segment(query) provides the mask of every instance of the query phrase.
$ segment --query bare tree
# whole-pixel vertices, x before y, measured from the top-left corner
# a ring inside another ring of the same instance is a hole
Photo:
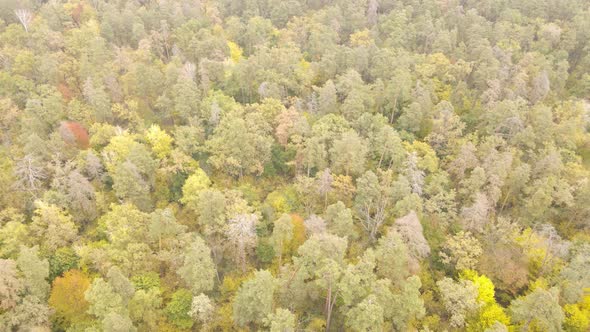
[[[423,171],[418,168],[418,157],[415,151],[411,153],[408,153],[408,157],[405,166],[405,173],[407,178],[410,183],[412,190],[412,192],[417,194],[420,196],[422,195],[422,191],[424,180],[425,175]]]
[[[397,219],[396,220],[393,227],[401,236],[410,251],[411,256],[418,260],[427,257],[430,253],[430,248],[423,234],[423,228],[417,215],[413,210],[405,216]]]
[[[367,13],[367,20],[369,24],[369,25],[373,26],[377,23],[378,19],[378,15],[379,5],[378,0],[369,0],[368,4]]]
[[[483,231],[486,224],[488,220],[489,216],[492,211],[492,207],[490,202],[488,198],[484,193],[479,192],[475,194],[475,201],[471,206],[463,207],[461,214],[462,222],[465,229],[474,232],[478,233]]]
[[[242,269],[245,273],[246,267],[246,262],[248,251],[252,249],[256,244],[257,240],[257,236],[255,227],[258,221],[258,216],[255,214],[239,214],[230,220],[226,232],[228,238],[234,253],[236,263],[241,266]]]
[[[379,178],[372,171],[368,171],[357,180],[357,193],[354,205],[362,225],[369,235],[371,242],[375,240],[381,226],[387,217],[387,210],[393,202],[392,200],[391,179],[389,175]]]
[[[190,62],[186,62],[181,70],[180,75],[184,78],[188,80],[194,81],[195,80],[196,72],[197,68],[196,68],[195,64],[194,64]]]
[[[28,191],[33,193],[39,189],[42,181],[46,177],[42,168],[38,164],[37,160],[29,154],[24,156],[21,160],[17,162],[15,170],[15,174],[17,178],[16,186],[19,190]]]
[[[15,14],[18,19],[23,26],[26,32],[28,32],[28,27],[30,23],[32,20],[32,14],[29,10],[25,9],[15,9]]]
[[[306,231],[310,236],[314,234],[318,234],[326,232],[326,228],[327,228],[325,221],[320,217],[314,214],[313,214],[309,216],[309,218],[304,221],[304,224]]]
[[[332,187],[333,177],[329,168],[327,168],[317,177],[318,192],[324,199],[324,207],[328,206],[327,205],[328,193],[332,191]]]

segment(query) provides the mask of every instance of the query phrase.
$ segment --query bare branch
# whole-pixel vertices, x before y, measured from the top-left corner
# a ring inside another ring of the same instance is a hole
[[[29,10],[25,9],[15,9],[15,14],[18,19],[23,26],[26,32],[28,32],[28,27],[33,18],[32,14]]]

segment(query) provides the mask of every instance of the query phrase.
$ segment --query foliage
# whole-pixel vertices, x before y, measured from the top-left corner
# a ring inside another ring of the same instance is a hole
[[[62,277],[58,277],[53,281],[51,293],[48,302],[51,307],[55,310],[55,314],[61,318],[65,319],[69,324],[75,324],[90,319],[86,312],[90,306],[84,295],[86,291],[90,286],[90,280],[81,270],[69,270]]]
[[[589,330],[590,244],[590,51],[590,0],[452,1],[379,0],[33,1],[0,0],[0,331],[221,331],[242,330],[411,331],[585,331]]]
[[[189,313],[191,309],[192,301],[192,297],[191,292],[185,289],[180,289],[173,293],[170,301],[166,306],[164,310],[170,322],[179,328],[183,328],[187,329],[192,327],[194,323]]]

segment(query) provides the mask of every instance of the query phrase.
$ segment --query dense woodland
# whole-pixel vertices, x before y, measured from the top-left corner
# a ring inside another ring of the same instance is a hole
[[[590,331],[590,1],[579,0],[0,0],[0,331],[426,331]]]

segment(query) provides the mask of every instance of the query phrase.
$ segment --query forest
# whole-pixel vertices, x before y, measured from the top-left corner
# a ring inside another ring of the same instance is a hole
[[[299,331],[355,332],[359,331],[590,332],[590,0],[0,0],[0,332]]]

